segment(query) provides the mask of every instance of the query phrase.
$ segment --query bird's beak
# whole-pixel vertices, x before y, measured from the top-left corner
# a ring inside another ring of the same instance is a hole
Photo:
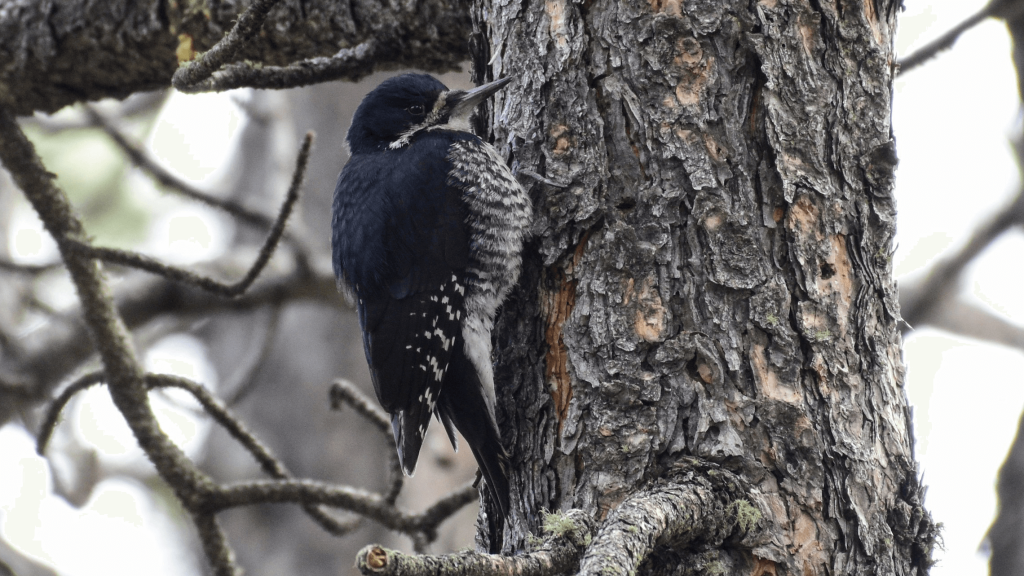
[[[477,106],[513,80],[513,77],[506,77],[477,87],[467,91],[455,90],[450,93],[448,97],[449,101],[455,100],[451,113],[452,117],[468,117]]]

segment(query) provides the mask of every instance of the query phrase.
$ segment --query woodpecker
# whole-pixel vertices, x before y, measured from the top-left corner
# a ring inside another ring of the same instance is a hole
[[[423,438],[433,414],[441,421],[454,448],[458,449],[455,428],[466,438],[500,514],[499,527],[508,513],[508,459],[496,424],[491,334],[496,311],[518,279],[523,245],[532,214],[531,201],[496,150],[470,131],[469,116],[477,106],[511,81],[508,77],[467,91],[450,89],[428,74],[406,74],[386,80],[366,96],[355,113],[347,137],[351,157],[340,174],[333,198],[332,231],[333,266],[340,287],[354,299],[362,330],[364,349],[377,399],[390,416],[403,472],[413,476]]]

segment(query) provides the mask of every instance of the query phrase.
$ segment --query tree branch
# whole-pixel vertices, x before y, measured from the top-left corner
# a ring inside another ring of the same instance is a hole
[[[985,7],[958,24],[935,40],[898,61],[898,75],[901,75],[923,64],[943,51],[952,47],[962,34],[978,25],[989,17],[999,17],[1007,20],[1011,20],[1024,13],[1024,4],[1009,0],[992,0]]]
[[[573,528],[560,532],[552,532],[538,550],[515,556],[505,556],[467,551],[444,555],[409,555],[375,545],[363,548],[357,555],[356,566],[365,576],[419,576],[423,575],[442,576],[550,576],[575,572],[581,552],[593,530],[593,522],[586,513],[574,509],[565,514],[565,522]]]
[[[386,413],[365,396],[352,382],[342,379],[338,379],[332,385],[329,392],[332,410],[340,410],[343,403],[352,407],[358,413],[372,423],[383,435],[388,446],[390,486],[384,497],[387,502],[393,504],[396,500],[404,484],[404,475],[397,453],[397,449],[392,431],[391,422]]]
[[[178,282],[186,283],[219,295],[230,298],[240,295],[246,291],[260,274],[272,256],[283,234],[287,220],[298,198],[303,180],[314,135],[310,131],[305,137],[299,153],[291,184],[277,217],[262,247],[256,260],[242,279],[235,284],[227,284],[178,268],[163,264],[147,256],[129,251],[110,248],[94,247],[83,241],[71,238],[66,241],[67,247],[84,256],[102,260],[110,263],[144,270]]]
[[[253,481],[230,484],[207,494],[201,508],[209,513],[218,513],[226,509],[256,504],[279,503],[321,504],[350,511],[371,519],[392,530],[412,535],[418,533],[430,534],[442,522],[457,510],[477,497],[477,490],[471,485],[460,488],[422,513],[408,513],[385,502],[381,495],[350,487],[342,487],[305,479],[283,479],[266,481]]]
[[[987,247],[1011,227],[1024,222],[1024,190],[1021,190],[1012,202],[978,227],[968,241],[958,252],[936,264],[922,281],[901,286],[901,313],[908,327],[922,325],[928,322],[931,314],[936,306],[950,298],[958,286],[958,281],[964,269]]]
[[[710,463],[690,459],[681,462],[654,486],[633,494],[612,511],[593,537],[593,520],[580,510],[546,515],[543,528],[547,537],[540,550],[512,557],[469,552],[435,556],[429,555],[410,556],[377,546],[367,546],[357,555],[356,566],[366,576],[443,576],[486,575],[543,576],[572,573],[590,576],[625,576],[637,574],[642,563],[660,547],[720,546],[727,541],[748,549],[766,544],[772,522],[768,505],[757,491],[736,475]]]
[[[259,62],[249,68],[281,66],[291,79],[323,72],[323,78],[354,77],[371,70],[413,68],[431,71],[451,71],[468,59],[468,42],[472,28],[465,4],[443,0],[401,2],[309,0],[271,11],[259,19],[254,8],[265,9],[273,3],[248,0],[217,4],[217,9],[204,11],[199,3],[152,0],[109,0],[101,4],[79,0],[67,0],[56,13],[48,2],[8,2],[0,13],[0,49],[9,65],[0,68],[0,104],[16,115],[29,115],[36,111],[53,112],[71,103],[126,97],[134,93],[176,86],[184,90],[209,78],[218,70],[225,72],[225,83],[234,73],[221,67],[245,61]],[[368,59],[359,56],[360,46],[386,38],[391,39]],[[178,65],[192,56],[192,50],[211,50],[183,69]],[[271,86],[278,72],[270,72],[255,81]],[[354,50],[355,58],[339,53],[339,49]],[[234,30],[236,41],[223,42]],[[251,24],[262,19],[264,24],[254,30]],[[241,38],[244,27],[249,39]]]
[[[142,369],[135,355],[126,326],[116,310],[103,273],[96,262],[80,255],[69,246],[72,240],[81,241],[86,235],[81,223],[74,215],[66,196],[52,183],[55,176],[46,170],[31,144],[7,109],[0,108],[0,159],[39,216],[47,230],[55,240],[77,291],[93,341],[102,362],[112,400],[127,422],[141,448],[188,509],[198,493],[209,485],[209,481],[161,430],[149,406],[142,378]]]
[[[243,87],[262,89],[281,89],[298,87],[336,80],[358,81],[374,71],[374,58],[378,52],[379,40],[370,39],[352,48],[342,49],[333,56],[307,59],[284,67],[268,66],[260,66],[247,63],[239,63],[226,65],[208,78],[181,89],[187,93],[218,92]]]
[[[226,535],[214,515],[192,513],[192,517],[197,529],[203,549],[211,565],[216,576],[238,576],[242,573],[235,561],[234,554],[228,543]]]
[[[164,168],[150,156],[144,147],[127,136],[93,105],[85,105],[85,111],[92,125],[101,128],[128,157],[132,163],[141,169],[167,188],[183,196],[227,213],[245,223],[262,229],[271,228],[276,220],[263,214],[249,209],[234,201],[218,198],[195,187]]]
[[[161,374],[150,374],[145,377],[149,388],[162,387],[175,387],[189,392],[201,405],[206,414],[210,416],[251,454],[266,474],[276,479],[290,479],[292,476],[283,463],[272,454],[269,448],[264,445],[236,418],[230,412],[224,404],[201,385],[181,377]],[[303,508],[310,517],[329,533],[338,536],[346,534],[357,526],[357,522],[349,521],[339,521],[324,511],[311,504],[304,504]]]
[[[178,69],[172,79],[172,85],[180,91],[187,92],[191,87],[208,78],[222,66],[234,60],[241,51],[242,47],[259,32],[270,11],[279,0],[255,0],[239,17],[230,31],[207,52],[201,55],[194,61]]]
[[[308,515],[326,531],[337,536],[347,534],[358,525],[359,518],[340,521],[316,506],[322,504],[345,509],[375,520],[387,527],[414,536],[421,535],[428,542],[436,538],[436,527],[478,496],[473,485],[465,486],[440,499],[420,514],[405,513],[394,507],[394,498],[390,493],[385,497],[353,488],[327,485],[307,480],[294,480],[287,469],[228,409],[224,404],[200,384],[181,377],[163,374],[147,374],[144,378],[146,389],[173,387],[187,391],[200,403],[204,412],[222,427],[252,455],[265,473],[281,482],[245,482],[225,487],[206,485],[192,507],[186,506],[197,517],[211,516],[227,508],[266,502],[295,502],[301,504]],[[75,394],[104,381],[103,372],[93,372],[82,377],[70,385],[50,405],[38,434],[37,452],[43,455],[63,408]]]
[[[177,283],[158,277],[134,276],[118,282],[115,301],[119,313],[129,328],[134,329],[167,314],[182,314],[194,317],[202,317],[224,312],[234,312],[298,301],[314,302],[333,307],[345,305],[337,290],[334,274],[318,267],[309,276],[296,271],[265,279],[234,300],[229,300],[186,284]],[[35,391],[34,397],[46,398],[50,391],[94,353],[87,328],[82,319],[84,312],[79,308],[60,314],[16,349],[0,357],[0,372],[19,379]],[[12,417],[14,405],[0,402],[0,424]],[[235,268],[229,263],[221,262],[228,268]]]
[[[65,407],[72,397],[85,389],[104,382],[104,374],[98,371],[84,375],[64,389],[60,395],[50,403],[37,435],[36,452],[41,456],[45,455],[45,451],[58,422],[59,418]]]

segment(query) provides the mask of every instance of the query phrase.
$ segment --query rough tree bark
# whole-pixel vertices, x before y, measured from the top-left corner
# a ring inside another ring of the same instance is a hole
[[[113,0],[109,2],[57,2],[33,0],[17,0],[0,5],[0,104],[18,114],[30,114],[34,111],[53,112],[68,104],[107,97],[123,98],[133,93],[168,86],[180,60],[191,60],[195,51],[205,51],[224,36],[251,1],[167,2],[160,0]],[[350,2],[282,2],[272,10],[268,21],[254,40],[246,44],[238,56],[268,65],[279,65],[307,58],[327,56],[372,39],[380,44],[374,59],[358,76],[365,76],[376,66],[397,67],[419,67],[445,70],[455,68],[466,56],[463,31],[469,26],[462,5],[433,1],[383,3],[372,0],[354,0]]]
[[[893,172],[896,161],[890,126],[896,1],[763,0],[759,2],[552,0],[512,3],[482,0],[474,5],[474,58],[480,75],[517,77],[517,84],[498,98],[489,116],[496,142],[519,167],[548,179],[533,186],[537,220],[520,288],[503,307],[496,344],[502,431],[513,452],[513,515],[502,536],[482,530],[481,538],[517,552],[539,531],[543,509],[579,508],[602,517],[633,492],[661,476],[684,456],[719,464],[754,485],[770,502],[771,539],[757,548],[680,549],[647,566],[654,573],[710,573],[713,565],[731,574],[925,574],[935,534],[917,476],[898,330],[899,312],[889,259],[895,227]]]

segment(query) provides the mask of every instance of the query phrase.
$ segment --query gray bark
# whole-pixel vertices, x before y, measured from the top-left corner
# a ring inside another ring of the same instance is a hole
[[[522,549],[540,524],[539,510],[578,508],[602,515],[683,456],[696,456],[734,470],[764,493],[772,506],[773,541],[754,550],[721,550],[718,557],[737,574],[770,566],[781,573],[925,574],[935,529],[922,507],[900,357],[899,313],[889,260],[895,228],[892,180],[895,157],[889,123],[896,2],[845,3],[774,0],[758,2],[531,2],[511,4],[485,1],[476,6],[476,63],[487,63],[486,76],[515,76],[518,84],[499,98],[490,114],[496,141],[519,166],[567,186],[533,185],[538,217],[520,288],[504,306],[496,344],[502,431],[513,452],[513,516],[503,538],[506,552]]]
[[[12,0],[0,4],[0,104],[23,116],[34,111],[51,112],[69,104],[108,97],[123,98],[135,92],[167,87],[179,63],[178,47],[184,42],[191,42],[191,49],[204,52],[220,39],[251,2],[247,0],[215,2],[166,2],[158,0],[113,0],[109,2],[56,2],[52,0]],[[307,58],[330,55],[373,38],[385,44],[376,53],[376,65],[381,68],[416,67],[435,70],[452,69],[465,59],[468,22],[463,5],[437,0],[380,3],[374,0],[354,0],[350,2],[283,0],[273,9],[257,40],[248,44],[240,57],[268,65],[280,65]]]

